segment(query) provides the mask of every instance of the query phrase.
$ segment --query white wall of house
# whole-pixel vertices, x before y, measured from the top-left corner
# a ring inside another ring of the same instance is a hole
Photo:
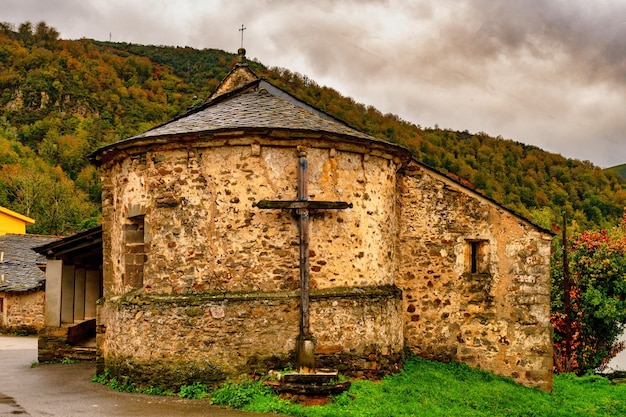
[[[607,367],[606,372],[622,371],[626,371],[626,349],[621,352],[614,358],[610,361]],[[626,332],[619,338],[626,343]]]

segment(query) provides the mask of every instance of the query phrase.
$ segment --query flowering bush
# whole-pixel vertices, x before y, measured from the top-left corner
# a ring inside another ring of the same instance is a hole
[[[567,238],[570,278],[571,316],[568,320],[564,303],[562,248],[560,242],[553,252],[552,277],[552,315],[551,320],[555,330],[554,358],[556,372],[575,372],[581,374],[598,368],[602,368],[618,353],[624,349],[624,344],[618,340],[626,325],[626,210],[621,225],[610,230],[594,231],[583,231]],[[565,345],[568,325],[571,333],[571,356],[567,357]]]

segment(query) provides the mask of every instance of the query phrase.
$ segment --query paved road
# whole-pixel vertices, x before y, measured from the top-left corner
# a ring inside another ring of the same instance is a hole
[[[186,400],[175,397],[163,397],[116,392],[103,385],[90,382],[96,368],[93,363],[57,364],[47,364],[31,367],[37,360],[37,339],[32,337],[12,337],[0,336],[0,417],[6,417],[18,415],[36,417],[102,417],[106,416],[125,417],[157,416],[162,417],[210,416],[217,417],[254,417],[263,415],[219,408],[209,404],[208,400]]]

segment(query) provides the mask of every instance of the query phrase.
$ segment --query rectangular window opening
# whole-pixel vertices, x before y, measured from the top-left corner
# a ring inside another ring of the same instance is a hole
[[[484,240],[467,240],[467,257],[466,270],[471,274],[476,274],[487,273],[488,269],[488,241]]]
[[[470,272],[474,274],[479,272],[478,271],[478,261],[480,245],[480,242],[472,241],[474,242],[470,242],[471,258]]]
[[[130,223],[124,225],[125,272],[124,279],[124,284],[132,286],[134,288],[141,288],[143,285],[143,272],[146,253],[145,247],[144,220],[144,215],[136,216],[129,219]]]

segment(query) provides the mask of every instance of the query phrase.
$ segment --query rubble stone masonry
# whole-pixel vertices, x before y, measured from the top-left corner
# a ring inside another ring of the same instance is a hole
[[[399,263],[397,284],[403,291],[403,302],[406,345],[415,353],[423,357],[441,360],[455,360],[511,377],[524,384],[550,391],[552,378],[552,327],[550,323],[550,260],[551,235],[536,228],[520,218],[440,175],[413,164],[407,168],[399,183],[399,216],[402,220],[399,235]]]
[[[42,328],[44,321],[44,310],[45,294],[43,290],[38,291],[16,292],[0,292],[0,296],[5,312],[0,312],[2,315],[2,330],[9,332],[15,331],[22,332],[35,333]]]
[[[349,202],[352,209],[311,212],[311,329],[316,341],[316,360],[320,366],[331,366],[353,375],[379,375],[401,367],[404,348],[426,358],[461,361],[545,390],[551,390],[552,333],[549,318],[549,274],[550,234],[476,193],[410,159],[408,151],[390,144],[348,141],[322,135],[311,137],[286,132],[249,134],[235,131],[209,137],[193,135],[137,143],[103,158],[103,202],[104,296],[98,308],[98,366],[139,384],[176,386],[196,380],[212,382],[237,374],[279,368],[292,361],[298,333],[299,255],[298,225],[291,210],[260,210],[252,205],[261,200],[294,200],[297,196],[297,147],[304,147],[307,153],[310,200]]]
[[[162,145],[104,165],[103,190],[104,238],[104,301],[100,307],[99,322],[106,324],[98,336],[101,365],[143,384],[157,383],[149,375],[179,374],[165,381],[174,386],[197,377],[209,381],[293,360],[299,317],[299,243],[297,223],[291,210],[261,210],[252,206],[261,199],[294,200],[297,196],[297,147],[309,144],[305,141],[295,141],[292,146],[261,146],[262,138],[230,139],[227,146],[212,146],[216,142],[194,143],[193,147]],[[391,155],[371,155],[363,150],[318,146],[324,141],[316,141],[317,146],[307,146],[310,200],[352,202],[352,209],[311,212],[311,329],[316,339],[316,355],[319,366],[330,365],[356,375],[379,374],[397,369],[402,359],[403,346],[400,290],[395,286],[396,174],[399,167]]]

